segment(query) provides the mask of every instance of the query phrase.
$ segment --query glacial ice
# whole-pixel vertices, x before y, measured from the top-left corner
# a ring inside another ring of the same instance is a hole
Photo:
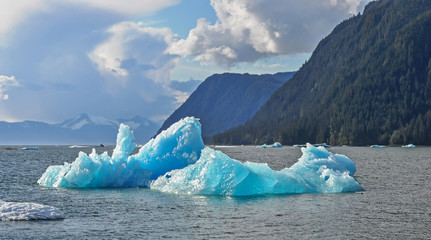
[[[303,155],[295,165],[279,171],[272,170],[266,163],[240,162],[231,158],[223,153],[204,146],[201,135],[201,126],[198,120],[192,117],[188,117],[179,121],[140,148],[138,153],[131,155],[135,148],[133,132],[124,124],[120,125],[116,146],[111,157],[105,152],[99,155],[94,150],[88,155],[81,151],[74,162],[56,166],[49,166],[38,182],[42,186],[51,187],[87,188],[94,187],[147,187],[167,193],[237,196],[268,194],[309,193],[333,193],[363,190],[360,184],[354,177],[356,167],[352,160],[342,155],[335,155],[329,152],[323,147],[315,147],[309,144],[302,148]]]
[[[281,148],[282,146],[283,145],[278,142],[273,143],[275,144],[270,145],[264,144],[260,146],[257,146],[257,148]]]
[[[22,150],[39,150],[39,148],[37,147],[26,147],[22,148]]]
[[[382,145],[371,145],[370,148],[386,148],[386,146]]]
[[[403,145],[402,148],[413,148],[417,147],[413,144],[406,144],[408,145]]]
[[[356,167],[352,160],[343,155],[333,154],[329,152],[323,147],[315,147],[308,143],[306,147],[301,149],[303,153],[302,157],[292,166],[279,171],[272,170],[266,163],[258,163],[248,162],[242,163],[229,157],[225,154],[207,147],[203,151],[201,157],[197,162],[182,169],[178,169],[167,173],[151,183],[151,188],[170,193],[183,194],[217,195],[234,196],[243,196],[267,194],[317,193],[333,193],[357,191],[363,190],[359,183],[354,177]]]
[[[54,207],[46,205],[36,203],[32,203],[22,202],[24,203],[16,202],[5,202],[0,199],[0,221],[11,221],[34,220],[50,220],[63,219],[64,217],[62,212],[58,209]]]
[[[196,162],[199,158],[204,145],[201,136],[201,125],[195,118],[189,117],[181,120],[170,127],[151,140],[140,149],[138,153],[134,155],[130,155],[134,150],[136,146],[133,133],[128,126],[121,124],[118,132],[116,146],[111,157],[109,157],[107,151],[101,154],[97,154],[95,149],[88,155],[81,151],[74,162],[61,165],[49,166],[38,182],[41,186],[50,187],[85,188],[98,187],[148,187],[151,180],[153,180],[171,170],[183,168]]]

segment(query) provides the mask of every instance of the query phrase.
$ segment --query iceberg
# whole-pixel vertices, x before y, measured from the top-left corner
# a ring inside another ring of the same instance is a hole
[[[363,190],[359,183],[354,176],[356,167],[352,160],[344,156],[330,153],[323,146],[315,147],[310,144],[300,150],[303,154],[297,163],[288,168],[278,171],[273,170],[265,163],[241,162],[231,158],[222,152],[204,146],[201,134],[201,126],[198,120],[192,117],[187,117],[174,124],[140,148],[136,154],[132,155],[136,146],[133,133],[128,126],[121,124],[118,132],[116,145],[111,156],[106,152],[99,155],[94,148],[89,156],[81,151],[74,162],[60,165],[49,166],[38,181],[41,186],[50,187],[84,188],[121,187],[146,187],[168,193],[233,196],[246,196],[268,194],[325,193],[337,193]]]
[[[380,145],[371,145],[370,148],[386,148],[386,146]]]
[[[352,160],[343,155],[333,154],[329,152],[323,147],[315,147],[308,143],[305,148],[300,148],[303,154],[295,164],[288,168],[278,171],[272,170],[266,163],[240,162],[231,158],[225,154],[207,147],[204,149],[200,158],[197,162],[186,167],[168,172],[151,183],[150,188],[164,192],[178,194],[220,195],[227,196],[244,196],[270,194],[322,193],[333,193],[359,191],[363,190],[359,183],[354,177],[356,167]]]
[[[117,136],[116,145],[111,157],[105,152],[99,155],[94,148],[89,156],[81,151],[74,162],[61,165],[49,166],[38,181],[41,186],[48,187],[85,188],[122,187],[148,187],[150,181],[174,169],[180,169],[194,163],[200,158],[201,152],[204,147],[203,141],[201,135],[201,126],[198,120],[192,117],[187,117],[174,124],[168,129],[160,133],[157,137],[152,139],[139,150],[135,155],[131,155],[136,146],[133,133],[127,125],[121,124]]]
[[[86,148],[90,146],[78,145],[72,145],[70,146],[68,147],[73,149],[74,148]]]
[[[409,144],[402,146],[402,148],[413,148],[417,147],[413,144]]]
[[[281,148],[282,146],[283,145],[278,142],[273,143],[275,144],[270,145],[264,144],[260,146],[257,146],[257,148]]]
[[[22,148],[22,150],[39,150],[39,148],[37,147],[26,147]]]
[[[58,209],[54,207],[46,205],[35,203],[5,202],[0,200],[0,221],[11,221],[34,220],[53,220],[64,219],[63,213]]]

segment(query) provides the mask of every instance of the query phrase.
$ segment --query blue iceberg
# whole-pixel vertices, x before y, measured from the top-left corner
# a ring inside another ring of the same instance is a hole
[[[281,148],[282,146],[282,144],[278,142],[273,143],[275,144],[270,145],[264,144],[260,146],[257,146],[257,148]]]
[[[370,148],[386,148],[386,146],[382,145],[371,145]]]
[[[323,147],[315,147],[309,144],[302,148],[303,155],[295,165],[280,171],[273,170],[266,163],[240,162],[231,158],[223,153],[204,146],[201,134],[201,126],[198,120],[192,117],[188,117],[179,121],[140,148],[136,154],[132,154],[136,146],[133,133],[128,126],[121,124],[118,132],[116,146],[111,156],[106,152],[97,155],[95,148],[89,156],[81,151],[74,162],[61,165],[49,166],[38,182],[41,186],[50,187],[84,188],[119,187],[145,187],[169,193],[234,196],[243,196],[267,194],[311,193],[333,193],[355,191],[359,191],[363,189],[354,177],[356,167],[352,160],[342,155],[335,155],[329,152]]]
[[[22,148],[22,150],[39,150],[39,148],[37,147],[26,147]]]
[[[50,187],[84,188],[105,187],[148,187],[150,181],[174,169],[180,169],[194,163],[200,158],[201,152],[204,147],[203,141],[201,137],[201,125],[195,118],[189,117],[181,120],[170,127],[151,140],[139,150],[137,154],[131,155],[136,146],[133,133],[128,126],[121,124],[118,132],[116,146],[110,158],[107,152],[101,154],[97,154],[95,149],[88,155],[81,151],[74,162],[61,165],[49,166],[38,182],[41,186]]]
[[[265,163],[258,163],[248,162],[242,163],[229,157],[225,154],[207,147],[203,151],[201,157],[197,162],[182,169],[178,169],[167,173],[151,183],[151,189],[155,189],[163,192],[181,194],[219,195],[228,196],[243,196],[269,194],[319,193],[333,193],[357,191],[363,190],[359,183],[354,177],[356,167],[352,160],[342,155],[335,155],[329,152],[323,147],[317,148],[307,143],[306,148],[301,149],[303,154],[296,164],[288,168],[278,171],[273,170]]]
[[[402,148],[413,148],[417,147],[413,144],[406,144],[408,145],[403,145]]]

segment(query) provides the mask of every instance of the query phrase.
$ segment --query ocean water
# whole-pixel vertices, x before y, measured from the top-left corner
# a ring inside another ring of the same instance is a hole
[[[354,147],[335,147],[328,150],[333,153],[345,154],[356,163],[357,169],[355,176],[365,190],[361,192],[336,194],[316,194],[274,195],[246,197],[194,196],[168,194],[141,188],[119,189],[54,189],[41,187],[36,183],[48,166],[72,162],[78,155],[79,150],[90,154],[92,148],[79,148],[72,149],[67,146],[40,146],[38,151],[22,150],[0,150],[0,200],[11,202],[34,202],[57,207],[64,213],[65,219],[54,221],[8,221],[0,222],[0,239],[159,239],[163,238],[180,239],[380,239],[431,239],[431,147],[419,147],[412,149],[394,147],[382,148]],[[236,159],[242,161],[265,162],[272,168],[278,170],[291,166],[301,155],[300,149],[293,147],[262,149],[251,146],[243,147],[213,147]],[[97,152],[112,151],[113,147],[97,148]]]

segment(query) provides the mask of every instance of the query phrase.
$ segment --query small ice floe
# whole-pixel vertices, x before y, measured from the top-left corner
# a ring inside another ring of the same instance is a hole
[[[14,221],[37,220],[55,220],[64,219],[63,213],[57,208],[50,206],[36,203],[22,202],[5,202],[0,200],[0,221]]]
[[[22,148],[22,150],[39,150],[39,148],[37,147],[26,147]]]
[[[387,146],[379,145],[371,145],[370,148],[384,148]]]
[[[86,148],[90,146],[80,145],[72,145],[70,146],[68,147],[73,149],[76,148]]]
[[[405,148],[413,148],[417,147],[413,144],[408,144],[401,147]]]
[[[270,145],[264,144],[260,146],[257,146],[257,148],[281,148],[282,146],[282,144],[278,142],[273,143],[275,144]]]

